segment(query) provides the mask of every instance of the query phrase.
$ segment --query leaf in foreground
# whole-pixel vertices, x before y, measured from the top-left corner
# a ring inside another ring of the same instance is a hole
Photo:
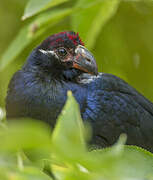
[[[24,15],[22,16],[22,20],[24,20],[30,17],[47,9],[58,5],[67,1],[69,0],[29,0],[25,9]]]
[[[56,126],[53,132],[52,138],[52,142],[55,149],[53,150],[60,156],[61,154],[62,159],[65,158],[66,160],[70,158],[71,159],[77,159],[85,150],[86,149],[84,135],[84,127],[80,116],[79,107],[71,92],[68,92],[68,99],[65,105],[61,114],[58,119]]]

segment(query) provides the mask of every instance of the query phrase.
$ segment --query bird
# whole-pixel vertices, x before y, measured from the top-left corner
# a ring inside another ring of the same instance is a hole
[[[118,140],[119,136],[123,133],[127,134],[127,140],[126,144],[139,146],[153,152],[153,104],[125,81],[114,75],[107,73],[99,73],[95,59],[93,55],[85,46],[78,33],[71,31],[64,31],[52,35],[48,37],[31,52],[25,63],[13,76],[9,84],[6,99],[6,115],[8,120],[10,119],[27,117],[40,120],[49,124],[53,129],[56,124],[56,121],[67,99],[67,92],[71,91],[79,105],[81,116],[84,122],[89,123],[92,129],[92,137],[89,143],[90,144],[103,148],[111,146]]]

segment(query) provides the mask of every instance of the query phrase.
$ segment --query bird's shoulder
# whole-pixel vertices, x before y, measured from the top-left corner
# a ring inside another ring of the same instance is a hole
[[[95,94],[95,95],[103,92],[104,94],[106,91],[106,94],[113,93],[113,95],[120,96],[120,98],[123,98],[123,96],[128,97],[144,108],[147,111],[151,114],[153,115],[153,103],[151,102],[140,93],[134,88],[122,79],[114,75],[107,73],[100,73],[96,76],[94,76],[87,74],[83,74],[81,78],[81,83],[88,85],[88,90]]]

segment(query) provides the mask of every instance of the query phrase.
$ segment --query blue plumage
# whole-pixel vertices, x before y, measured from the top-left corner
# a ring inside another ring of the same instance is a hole
[[[42,120],[49,123],[53,128],[56,122],[56,119],[67,99],[67,91],[71,90],[79,104],[82,118],[91,124],[93,131],[93,135],[91,143],[101,147],[105,147],[114,144],[121,133],[125,133],[128,135],[127,144],[137,145],[145,148],[153,152],[153,104],[125,82],[119,78],[110,74],[97,73],[96,65],[94,58],[87,49],[84,48],[81,40],[74,32],[64,32],[52,36],[46,40],[32,52],[22,69],[15,73],[9,85],[6,101],[7,118],[25,117],[29,117]]]

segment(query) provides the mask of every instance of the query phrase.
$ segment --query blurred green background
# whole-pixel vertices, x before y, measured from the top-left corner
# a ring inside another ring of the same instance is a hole
[[[79,32],[81,39],[94,55],[98,64],[99,72],[112,73],[122,78],[134,87],[153,102],[153,78],[152,74],[153,58],[153,0],[53,0],[0,0],[0,21],[1,25],[0,30],[0,121],[4,116],[5,98],[9,81],[15,71],[21,68],[21,67],[32,50],[36,46],[49,35],[66,30],[71,30]],[[7,180],[31,179],[48,180],[52,178],[45,174],[45,165],[50,168],[57,179],[72,179],[76,180],[107,179],[117,180],[138,179],[144,179],[153,180],[152,176],[153,168],[153,155],[145,150],[132,146],[123,146],[125,139],[123,135],[114,147],[98,151],[93,151],[89,153],[86,148],[84,141],[85,140],[82,123],[77,105],[70,92],[62,114],[59,118],[51,137],[50,128],[39,122],[28,122],[27,118],[24,122],[6,128],[5,124],[0,122],[0,179]],[[18,152],[22,149],[24,151]]]
[[[66,30],[73,30],[79,33],[81,38],[84,42],[86,47],[89,48],[96,58],[100,72],[105,72],[114,74],[121,77],[152,101],[153,101],[153,74],[152,70],[153,64],[153,0],[134,0],[136,1],[129,0],[79,0],[75,1],[65,0],[14,0],[1,0],[0,5],[0,21],[1,25],[0,32],[0,107],[4,107],[8,83],[13,73],[20,68],[33,48],[49,35],[58,32]],[[20,20],[23,15],[25,20]]]

